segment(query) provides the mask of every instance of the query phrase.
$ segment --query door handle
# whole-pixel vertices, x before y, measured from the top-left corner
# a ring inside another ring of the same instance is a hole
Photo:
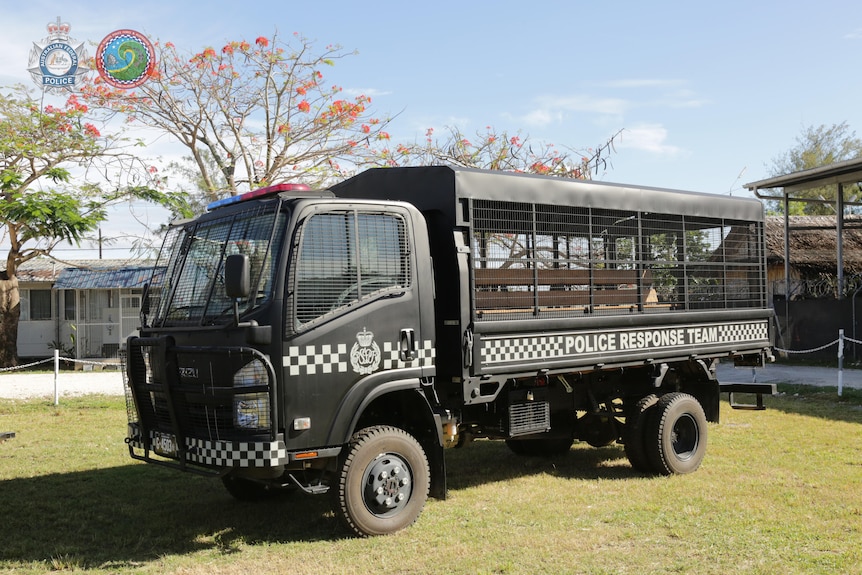
[[[417,355],[415,335],[414,329],[410,328],[402,328],[400,332],[399,357],[401,361],[408,362],[414,361]]]

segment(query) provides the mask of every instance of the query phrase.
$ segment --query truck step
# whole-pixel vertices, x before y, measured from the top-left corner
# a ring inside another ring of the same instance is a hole
[[[763,399],[763,395],[774,395],[778,392],[776,384],[756,383],[722,383],[720,386],[720,392],[729,394],[729,401],[730,405],[733,409],[754,410],[765,410]],[[742,403],[737,401],[736,394],[747,394],[755,396],[755,403]]]

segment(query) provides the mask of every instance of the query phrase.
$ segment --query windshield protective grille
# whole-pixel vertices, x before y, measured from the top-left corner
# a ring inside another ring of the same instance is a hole
[[[400,215],[346,211],[315,214],[304,225],[295,268],[296,284],[295,291],[297,324],[302,325],[340,312],[350,307],[380,297],[392,297],[410,287],[410,254],[405,221]]]
[[[268,203],[226,217],[196,222],[184,227],[171,228],[161,254],[170,254],[165,262],[160,261],[158,266],[164,266],[164,274],[159,282],[151,288],[150,301],[154,312],[153,325],[157,327],[219,325],[233,321],[233,301],[226,296],[224,282],[224,260],[230,254],[244,254],[248,256],[250,267],[251,289],[249,297],[239,302],[239,310],[243,313],[270,301],[274,280],[273,261],[277,261],[278,255],[271,249],[273,234],[283,232],[285,216],[276,210],[276,204]]]

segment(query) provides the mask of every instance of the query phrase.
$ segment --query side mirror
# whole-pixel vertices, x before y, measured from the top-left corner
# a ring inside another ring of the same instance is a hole
[[[230,254],[225,261],[224,278],[226,295],[230,298],[237,299],[248,297],[250,290],[250,269],[248,256],[244,254]]]

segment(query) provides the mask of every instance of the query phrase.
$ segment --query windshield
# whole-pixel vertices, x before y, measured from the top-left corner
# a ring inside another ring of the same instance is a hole
[[[153,312],[152,327],[223,325],[233,321],[233,300],[226,296],[224,284],[224,262],[229,254],[244,254],[249,257],[251,286],[249,297],[239,301],[239,310],[244,313],[265,304],[271,299],[274,281],[274,262],[278,261],[286,217],[277,207],[277,202],[253,203],[251,209],[218,218],[192,222],[169,230],[156,267],[150,292],[150,308]]]

